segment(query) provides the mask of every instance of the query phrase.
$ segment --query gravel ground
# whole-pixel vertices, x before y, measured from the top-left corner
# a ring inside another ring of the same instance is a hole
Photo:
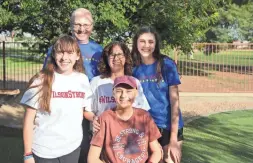
[[[212,94],[180,93],[180,107],[183,114],[184,119],[185,123],[186,123],[201,116],[205,116],[216,113],[229,111],[236,110],[253,109],[253,94]],[[21,128],[23,120],[24,108],[13,101],[11,105],[9,101],[9,104],[2,105],[0,109],[0,125],[12,127],[16,127]]]
[[[209,96],[208,94],[203,96],[202,97],[200,93],[198,96],[191,95],[191,93],[190,93],[185,96],[181,96],[180,99],[180,107],[183,114],[184,119],[185,123],[187,123],[194,119],[195,119],[201,116],[207,116],[211,114],[222,112],[223,112],[238,110],[253,109],[253,94],[249,94],[244,96],[234,95],[230,96],[225,95],[213,96]]]

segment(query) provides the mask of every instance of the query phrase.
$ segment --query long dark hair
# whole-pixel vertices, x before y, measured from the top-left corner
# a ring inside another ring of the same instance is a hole
[[[132,74],[132,70],[133,64],[132,59],[130,53],[130,51],[126,44],[122,42],[114,41],[116,42],[112,42],[106,46],[103,50],[102,54],[98,67],[99,71],[101,75],[101,78],[106,78],[111,76],[111,69],[108,62],[109,55],[112,53],[113,47],[118,46],[121,48],[124,54],[125,58],[124,71],[124,75],[128,75],[131,76]]]
[[[160,39],[158,34],[154,28],[152,27],[144,26],[139,29],[133,38],[133,42],[131,55],[133,59],[134,63],[134,66],[137,67],[142,64],[142,61],[140,52],[138,50],[137,46],[138,42],[138,38],[143,34],[148,33],[150,33],[154,35],[156,44],[155,45],[155,49],[153,53],[153,56],[158,63],[157,64],[156,72],[157,76],[158,82],[162,79],[162,74],[163,60],[165,57],[165,55],[161,54],[160,49]]]

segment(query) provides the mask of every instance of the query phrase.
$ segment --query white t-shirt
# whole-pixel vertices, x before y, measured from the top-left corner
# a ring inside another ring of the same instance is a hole
[[[83,134],[82,129],[83,111],[84,107],[90,107],[91,103],[91,99],[92,93],[90,87],[89,81],[86,75],[81,73],[75,72],[69,75],[64,75],[54,72],[54,80],[52,86],[52,95],[51,99],[50,106],[51,113],[46,112],[39,108],[38,101],[38,94],[30,100],[29,99],[35,95],[39,88],[38,87],[27,90],[21,100],[21,104],[22,103],[31,107],[37,110],[35,121],[34,120],[35,125],[33,138],[32,151],[34,153],[40,157],[45,158],[56,158],[70,153],[80,146],[82,140]],[[37,79],[33,84],[34,86],[42,81]]]
[[[103,79],[99,76],[95,77],[94,77],[90,83],[93,94],[92,98],[93,98],[92,102],[91,107],[87,108],[84,110],[92,112],[97,116],[101,115],[105,110],[110,109],[116,107],[116,102],[114,97],[113,96],[113,85],[114,81],[110,78],[103,78]],[[150,109],[150,107],[146,98],[143,92],[142,86],[141,85],[138,79],[136,79],[138,94],[133,104],[133,107],[138,108],[140,108],[146,110],[146,111]]]

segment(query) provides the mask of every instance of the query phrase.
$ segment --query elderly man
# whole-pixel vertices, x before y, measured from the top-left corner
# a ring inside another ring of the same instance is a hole
[[[70,27],[71,25],[71,32],[74,37],[78,40],[81,53],[83,57],[84,62],[84,66],[86,74],[90,80],[95,76],[99,75],[99,72],[97,67],[100,59],[102,50],[102,46],[91,40],[89,40],[89,38],[91,34],[93,29],[94,23],[91,12],[88,10],[84,8],[78,8],[72,13],[71,18]],[[47,56],[44,62],[43,68],[45,67],[48,59],[51,54],[51,46],[48,51]]]

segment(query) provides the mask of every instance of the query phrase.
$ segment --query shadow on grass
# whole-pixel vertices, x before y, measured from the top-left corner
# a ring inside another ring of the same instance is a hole
[[[22,134],[22,130],[20,129],[11,128],[2,126],[0,126],[0,158],[1,156],[0,162],[3,163],[22,163],[23,157],[23,151]]]
[[[185,127],[185,139],[183,147],[183,154],[182,163],[234,163],[240,162],[241,163],[250,163],[253,159],[253,136],[252,125],[253,121],[252,117],[253,111],[249,110],[250,111],[241,111],[221,113],[205,117],[200,118],[189,123]]]

